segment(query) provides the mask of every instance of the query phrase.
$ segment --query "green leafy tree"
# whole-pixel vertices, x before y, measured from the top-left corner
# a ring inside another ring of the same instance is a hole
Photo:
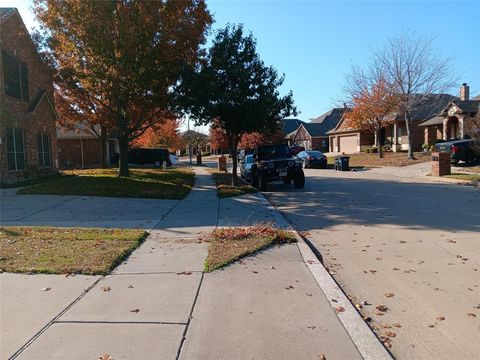
[[[191,117],[196,121],[197,125],[205,125],[211,123],[212,127],[219,127],[225,131],[233,163],[232,178],[232,184],[237,184],[237,147],[242,135],[246,133],[272,131],[278,128],[282,118],[297,114],[293,104],[292,91],[282,97],[277,89],[283,84],[284,76],[279,76],[276,70],[272,67],[265,66],[256,51],[256,41],[251,34],[245,35],[242,26],[230,25],[218,31],[206,58],[196,70],[187,74],[184,79],[183,86],[184,104],[188,107]]]
[[[120,147],[119,176],[129,176],[128,163],[128,144],[143,134],[146,130],[170,117],[176,103],[175,87],[184,68],[195,65],[202,54],[200,46],[205,40],[206,32],[212,20],[203,0],[160,0],[156,1],[122,0],[96,1],[74,0],[34,0],[34,9],[43,31],[42,36],[37,36],[44,51],[44,58],[48,59],[55,72],[55,82],[59,89],[71,89],[70,93],[79,98],[78,102],[86,103],[113,123],[111,130],[117,134]],[[95,116],[95,110],[87,117],[98,123],[103,122]]]

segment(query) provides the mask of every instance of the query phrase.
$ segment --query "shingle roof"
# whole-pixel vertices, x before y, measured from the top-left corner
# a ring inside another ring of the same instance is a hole
[[[310,136],[315,137],[327,136],[327,132],[334,128],[335,126],[331,127],[329,122],[324,122],[326,123],[307,123],[303,125],[307,131],[310,135]]]
[[[7,19],[9,17],[16,12],[17,12],[17,9],[15,8],[0,8],[0,23]]]
[[[462,110],[462,112],[469,113],[475,113],[479,111],[480,104],[480,100],[471,100],[467,101],[453,101],[454,104]]]
[[[455,102],[460,99],[455,96],[447,94],[429,94],[427,95],[414,95],[414,101],[415,105],[411,111],[411,119],[414,121],[423,121],[431,118],[441,113],[450,102]],[[415,102],[415,96],[418,99]]]
[[[300,124],[305,124],[305,122],[295,118],[291,119],[283,119],[281,120],[282,124],[282,131],[284,135],[290,134],[298,128]]]
[[[314,119],[312,119],[310,123],[322,123],[327,122],[331,124],[335,124],[331,127],[333,128],[337,125],[340,120],[345,112],[349,109],[347,108],[334,108],[329,111],[325,113]]]
[[[477,96],[471,99],[472,100],[479,100],[480,102],[480,95]]]
[[[425,126],[438,125],[442,125],[443,123],[444,117],[440,116],[437,116],[430,119],[419,124],[419,126]]]

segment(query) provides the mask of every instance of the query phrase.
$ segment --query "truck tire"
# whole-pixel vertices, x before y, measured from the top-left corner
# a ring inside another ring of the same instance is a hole
[[[294,184],[295,188],[304,188],[305,182],[305,176],[303,170],[301,170],[296,173],[293,179]]]

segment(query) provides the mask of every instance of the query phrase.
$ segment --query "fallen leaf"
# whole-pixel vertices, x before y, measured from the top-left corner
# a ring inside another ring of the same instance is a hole
[[[105,287],[101,287],[101,288],[104,292],[108,292],[112,289],[110,287],[106,286]]]
[[[106,354],[101,355],[98,359],[99,360],[113,360],[113,357],[112,359],[111,355],[104,353]]]
[[[445,317],[443,316],[439,316],[435,318],[440,321],[444,321],[445,319]]]
[[[370,271],[370,273],[374,274],[378,271],[372,269],[368,271]]]
[[[258,271],[254,270],[252,270],[253,273],[258,274]]]
[[[46,288],[42,288],[41,291],[49,291],[52,289],[49,287],[44,287]]]
[[[364,317],[364,320],[367,322],[371,322],[372,320],[372,318],[370,317]]]
[[[433,328],[436,327],[432,324],[429,324],[428,326],[429,328]]]
[[[313,295],[310,293],[306,293],[306,295],[311,297]]]
[[[136,309],[131,310],[131,312],[136,313],[140,312],[140,309],[136,308]]]
[[[389,298],[394,297],[394,293],[388,292],[384,294],[386,295],[385,296]]]
[[[400,269],[395,267],[394,266],[393,271],[399,271]]]
[[[345,310],[345,308],[341,306],[339,306],[335,308],[335,310],[337,313],[344,312]]]
[[[399,328],[403,327],[400,325],[402,324],[397,323],[394,323],[393,326]]]
[[[385,333],[386,336],[391,337],[396,337],[396,333],[392,331],[389,331]]]
[[[128,288],[134,288],[134,286],[132,285],[128,285]]]
[[[290,285],[284,288],[287,290],[295,289],[294,288],[294,286]]]
[[[176,274],[179,275],[190,275],[193,273],[189,272],[183,271],[179,273]]]
[[[383,305],[377,305],[376,308],[379,311],[383,312],[387,312],[389,310],[387,306]]]
[[[312,330],[316,328],[316,326],[307,326],[308,329],[312,329]]]
[[[468,314],[467,312],[467,316],[471,317],[476,318],[476,314],[474,313],[469,312]]]
[[[320,360],[327,360],[326,356],[324,354],[320,354],[319,357]]]

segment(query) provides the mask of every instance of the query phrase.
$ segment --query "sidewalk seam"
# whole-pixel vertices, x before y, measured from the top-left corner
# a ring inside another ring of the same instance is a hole
[[[259,192],[261,197],[274,212],[277,218],[288,224],[298,241],[296,244],[302,256],[304,262],[331,306],[333,311],[338,306],[343,306],[345,312],[336,313],[337,317],[362,357],[366,360],[392,360],[393,356],[384,346],[373,331],[365,322],[333,278],[327,271],[322,263],[322,257],[318,258],[310,246],[305,240],[293,227],[284,216],[266,197],[263,193]],[[333,297],[337,302],[332,302]]]
[[[14,220],[15,222],[23,220],[27,218],[38,214],[42,212],[64,204],[71,201],[75,200],[81,197],[82,196],[75,196],[70,199],[65,200],[61,202],[50,206],[37,211]]]
[[[12,360],[16,358],[27,348],[34,342],[50,327],[64,314],[79,301],[98,284],[101,280],[105,278],[105,274],[95,281],[75,299],[68,305],[58,314],[43,327],[35,334],[22,346],[11,356],[10,355],[9,360]]]

